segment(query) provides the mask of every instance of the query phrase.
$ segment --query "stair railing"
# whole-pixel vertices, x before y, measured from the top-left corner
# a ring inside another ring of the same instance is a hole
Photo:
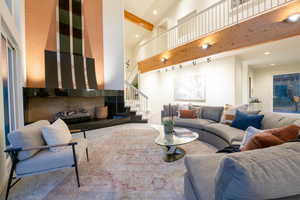
[[[125,81],[125,90],[124,88],[125,95],[124,93],[125,99],[125,104],[137,109],[136,111],[146,114],[148,113],[148,96],[144,94],[144,93],[134,86],[127,81]]]
[[[140,55],[137,55],[137,60],[140,61],[151,57],[163,52],[183,45],[221,30],[240,23],[280,7],[296,0],[222,0],[197,13],[185,21],[154,37],[140,44],[139,49]]]

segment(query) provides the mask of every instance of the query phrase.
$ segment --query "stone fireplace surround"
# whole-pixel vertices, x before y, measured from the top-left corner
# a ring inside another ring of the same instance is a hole
[[[116,114],[124,112],[124,98],[123,91],[117,90],[98,90],[76,89],[59,89],[37,88],[23,88],[24,102],[24,113],[25,125],[39,120],[47,120],[52,121],[55,119],[55,115],[59,112],[76,110],[80,109],[84,109],[88,111],[92,119],[90,120],[95,120],[95,108],[97,107],[108,106],[108,119],[112,119]]]

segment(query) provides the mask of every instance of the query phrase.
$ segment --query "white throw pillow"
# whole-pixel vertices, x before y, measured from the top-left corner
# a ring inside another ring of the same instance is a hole
[[[47,144],[48,145],[56,145],[69,143],[72,139],[72,136],[68,127],[63,120],[59,119],[58,119],[51,125],[47,126],[42,129],[42,133],[43,137]],[[59,149],[57,148],[50,148],[51,151],[56,151]]]
[[[240,149],[242,149],[254,135],[258,134],[262,132],[263,132],[263,130],[257,129],[251,126],[246,129],[244,137],[240,146]]]

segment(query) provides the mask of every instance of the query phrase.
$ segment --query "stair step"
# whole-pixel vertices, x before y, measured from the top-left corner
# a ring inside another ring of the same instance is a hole
[[[148,123],[148,120],[147,119],[143,119],[141,120],[132,120],[129,122],[134,123]]]

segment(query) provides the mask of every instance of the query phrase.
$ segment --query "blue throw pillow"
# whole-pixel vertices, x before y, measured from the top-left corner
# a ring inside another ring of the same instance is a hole
[[[234,121],[233,121],[231,126],[235,128],[242,129],[240,130],[245,130],[249,127],[251,126],[258,129],[261,129],[261,123],[264,117],[264,115],[255,115],[247,114],[237,110]]]

